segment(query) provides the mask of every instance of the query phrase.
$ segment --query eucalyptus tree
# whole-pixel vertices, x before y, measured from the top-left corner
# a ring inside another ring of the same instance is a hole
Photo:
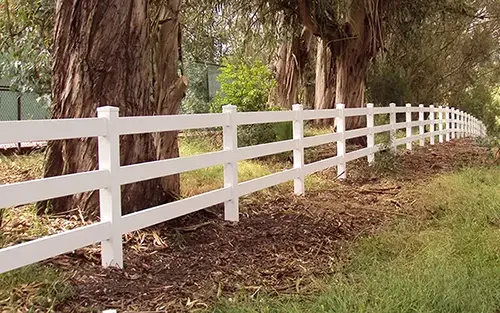
[[[180,20],[182,4],[182,0],[150,0],[151,21],[150,46],[152,58],[151,66],[152,80],[147,78],[146,81],[152,83],[153,95],[153,114],[162,115],[172,115],[179,114],[181,102],[186,92],[188,83],[183,71],[179,72],[179,67],[181,59],[182,43],[182,32]],[[178,134],[177,130],[168,132],[158,133],[154,134],[154,146],[157,160],[179,157]],[[180,196],[180,178],[179,173],[162,179],[163,192],[167,194],[172,200]]]
[[[451,106],[472,112],[476,116],[489,121],[491,125],[495,124],[495,116],[500,114],[493,99],[500,81],[500,2],[485,0],[478,0],[467,2],[457,1],[448,3],[439,10],[432,8],[419,17],[414,15],[406,17],[405,22],[399,23],[400,27],[393,30],[387,39],[384,51],[377,58],[375,64],[370,71],[368,89],[370,100],[377,103],[385,103],[392,102],[433,103]]]
[[[55,19],[53,80],[52,85],[52,118],[78,118],[95,116],[97,107],[109,105],[119,107],[121,116],[154,115],[156,111],[150,100],[151,71],[150,26],[147,0],[104,0],[75,1],[58,0]],[[52,141],[48,143],[44,176],[49,177],[97,169],[97,140],[93,139]],[[123,211],[128,213],[165,202],[167,197],[158,178],[148,181],[122,186]],[[120,145],[120,157],[122,165],[151,161],[156,160],[154,139],[151,134],[121,136]],[[98,206],[98,199],[96,191],[51,200],[38,205],[39,210],[50,209],[59,212],[65,212],[77,208],[87,213],[95,213]]]

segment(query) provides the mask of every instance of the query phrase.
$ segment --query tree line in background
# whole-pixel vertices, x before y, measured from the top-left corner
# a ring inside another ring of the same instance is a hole
[[[308,108],[332,109],[336,103],[345,103],[347,107],[362,107],[367,101],[382,105],[394,102],[403,106],[406,102],[447,105],[466,110],[484,121],[492,133],[499,131],[500,101],[500,2],[493,0],[159,0],[3,0],[0,10],[0,77],[11,79],[14,88],[51,95],[51,118],[94,117],[97,106],[118,105],[122,116],[217,112],[226,104],[234,104],[244,111],[290,109],[293,103],[302,103]],[[96,139],[51,141],[47,150],[45,177],[91,170],[97,168]],[[121,139],[121,165],[178,157],[177,132],[162,133],[125,136]],[[125,214],[179,198],[179,175],[165,178],[123,186],[123,207]],[[92,192],[53,200],[37,204],[40,211],[66,212],[75,207],[91,214],[97,210],[97,192]],[[221,65],[220,90],[214,98],[208,96],[206,63]],[[347,119],[347,130],[364,126],[360,116]],[[246,142],[253,145],[253,139],[269,135],[269,129],[248,136]],[[290,130],[272,127],[272,139],[278,139]],[[331,119],[316,122],[323,126],[334,126]]]

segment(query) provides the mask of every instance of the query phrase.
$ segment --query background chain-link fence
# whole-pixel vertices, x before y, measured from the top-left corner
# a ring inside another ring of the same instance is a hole
[[[39,101],[39,95],[32,93],[25,93],[23,94],[16,91],[12,91],[8,86],[0,86],[0,121],[28,120],[37,119],[45,119],[49,117],[49,108],[43,101]]]

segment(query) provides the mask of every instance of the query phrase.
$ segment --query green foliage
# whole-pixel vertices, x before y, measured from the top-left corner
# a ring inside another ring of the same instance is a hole
[[[238,146],[242,147],[255,145],[291,139],[293,135],[292,124],[291,122],[282,122],[278,123],[269,123],[250,125],[242,125],[238,126]]]
[[[400,220],[384,233],[362,239],[354,249],[350,262],[344,266],[339,266],[338,273],[332,277],[319,295],[311,296],[250,297],[221,303],[214,312],[240,313],[247,312],[288,312],[292,313],[321,312],[422,313],[438,312],[443,313],[465,313],[472,312],[497,313],[500,306],[500,252],[498,248],[500,213],[500,192],[500,168],[476,168],[440,177],[430,182],[421,195],[425,207],[431,214],[430,219],[421,221]]]
[[[496,89],[500,80],[500,68],[498,60],[500,48],[500,22],[498,18],[500,11],[500,2],[487,0],[471,1],[456,0],[446,1],[403,1],[402,5],[413,9],[396,14],[402,18],[396,22],[399,27],[394,27],[387,38],[383,53],[379,54],[374,65],[370,71],[367,81],[368,97],[369,101],[386,105],[392,101],[401,105],[407,102],[415,104],[434,104],[459,108],[472,114],[486,123],[490,132],[498,132],[496,117],[500,115],[500,102],[495,100]]]
[[[262,61],[256,60],[244,61],[238,58],[225,59],[218,79],[222,87],[213,100],[212,107],[212,112],[221,112],[224,105],[236,105],[239,112],[274,110],[279,110],[279,108],[270,108],[267,104],[267,100],[269,93],[275,82],[269,69]],[[268,123],[253,125],[242,125],[238,127],[238,142],[240,146],[248,146],[288,139],[292,138],[292,127],[290,122],[285,122],[281,123]]]
[[[490,135],[500,134],[500,126],[497,119],[500,117],[500,96],[498,93],[498,89],[483,84],[479,83],[473,85],[466,89],[453,95],[453,96],[450,100],[450,105],[465,111],[479,118],[486,126]]]
[[[378,105],[385,106],[392,102],[400,104],[404,103],[412,98],[411,91],[408,79],[404,70],[387,63],[377,63],[369,70],[367,81],[369,82],[367,86],[367,100]]]
[[[267,101],[268,95],[275,82],[269,68],[261,60],[243,60],[236,58],[225,59],[222,64],[221,74],[217,77],[222,87],[213,100],[212,109],[213,112],[221,112],[222,106],[230,104],[238,106],[238,111],[242,112],[255,111],[262,111],[267,109]]]
[[[42,95],[50,93],[52,58],[50,49],[52,42],[52,19],[55,8],[55,2],[50,0],[8,0],[0,12],[0,78],[8,79],[12,87],[22,92],[32,91]]]

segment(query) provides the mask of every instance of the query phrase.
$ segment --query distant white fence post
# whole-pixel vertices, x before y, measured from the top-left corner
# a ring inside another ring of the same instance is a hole
[[[295,111],[295,117],[293,123],[293,138],[296,142],[295,143],[296,145],[293,151],[293,165],[295,169],[298,169],[299,174],[294,180],[294,193],[297,195],[301,195],[305,194],[305,186],[304,163],[304,150],[303,141],[304,133],[303,110],[303,105],[299,104],[294,104],[292,107],[293,111]]]
[[[420,135],[419,144],[420,146],[424,146],[425,144],[425,138],[423,137],[425,133],[424,116],[424,106],[425,105],[421,104],[419,106],[419,137]]]
[[[340,163],[337,167],[337,174],[339,179],[346,179],[346,169],[345,154],[346,150],[345,137],[345,118],[344,114],[346,113],[344,111],[345,105],[340,103],[336,105],[336,109],[339,110],[339,115],[336,119],[336,131],[340,134],[340,138],[337,142],[337,154],[340,158]]]
[[[450,108],[447,106],[445,109],[446,129],[445,138],[446,142],[449,142],[450,140]]]
[[[230,151],[231,155],[230,162],[224,164],[224,187],[228,187],[231,188],[231,199],[224,203],[224,214],[225,220],[232,221],[239,221],[239,203],[237,191],[238,181],[238,165],[236,157],[237,147],[238,149],[237,138],[237,131],[236,116],[237,108],[233,105],[226,105],[222,107],[223,113],[226,113],[228,119],[227,123],[223,128],[223,149],[226,151]]]
[[[443,143],[444,142],[443,131],[443,108],[444,107],[440,106],[438,108],[438,119],[439,125],[438,123],[439,135],[439,143]]]
[[[467,113],[467,136],[470,137],[471,135],[471,114]]]
[[[451,139],[455,139],[456,137],[456,125],[457,127],[456,118],[456,110],[453,106],[451,109]]]
[[[467,114],[464,110],[463,115],[463,131],[464,137],[467,137]]]
[[[395,142],[396,138],[396,113],[395,108],[396,110],[396,104],[394,103],[390,103],[390,124],[391,126],[390,135],[391,151],[396,152],[396,146]]]
[[[459,132],[459,138],[463,138],[464,136],[464,114],[460,109],[458,112],[458,120],[459,122],[458,126]]]
[[[469,137],[469,118],[467,113],[465,111],[464,113],[464,137]]]
[[[463,111],[461,111],[461,138],[465,138],[466,136],[465,129],[466,131],[465,125],[466,127],[465,123],[466,119],[465,118],[465,112]]]
[[[373,113],[374,104],[372,103],[368,103],[367,106],[368,111],[367,116],[367,126],[368,130],[367,141],[367,148],[371,149],[370,152],[367,157],[367,160],[370,165],[373,164],[375,158],[375,154],[373,152],[373,148],[375,143],[373,130],[374,126],[374,111]]]
[[[411,137],[412,135],[412,128],[411,124],[412,120],[411,105],[412,104],[408,103],[406,105],[406,124],[407,122],[406,129],[406,137],[407,139]],[[406,146],[407,150],[412,150],[412,141],[410,141],[406,143]]]
[[[111,233],[109,239],[101,242],[101,261],[103,267],[114,267],[123,268],[123,257],[122,236],[120,224],[121,220],[121,186],[119,181],[120,161],[120,141],[118,128],[119,110],[117,107],[106,106],[97,108],[98,118],[103,118],[107,119],[107,135],[98,137],[98,157],[99,169],[109,171],[110,182],[107,188],[99,190],[100,214],[100,221],[111,222]]]
[[[472,117],[471,124],[472,134],[475,138],[476,132],[476,119],[473,115]]]
[[[435,110],[434,105],[430,105],[430,112],[429,116],[430,124],[430,144],[433,145],[435,144],[435,133],[434,135],[435,127]]]

